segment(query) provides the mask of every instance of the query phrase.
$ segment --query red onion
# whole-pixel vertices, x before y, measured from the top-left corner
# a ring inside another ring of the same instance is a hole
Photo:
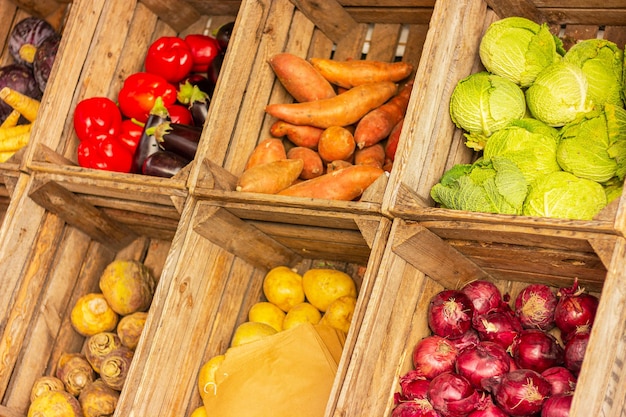
[[[500,291],[495,284],[489,281],[481,280],[476,280],[471,282],[470,282],[461,288],[461,291],[469,298],[473,305],[474,309],[474,315],[482,315],[493,309],[498,308],[501,304],[503,300]]]
[[[541,373],[552,385],[552,395],[563,394],[570,394],[574,392],[577,379],[571,371],[562,366],[555,366],[547,369]]]
[[[480,342],[479,333],[473,328],[471,328],[461,336],[457,338],[449,338],[450,342],[457,348],[459,352],[466,348],[474,346]]]
[[[453,338],[462,336],[466,331],[470,329],[473,311],[473,305],[467,296],[459,290],[443,290],[437,294],[431,299],[428,310],[428,323],[433,333],[439,336]]]
[[[561,288],[558,293],[559,299],[555,311],[555,322],[557,327],[561,330],[564,342],[576,331],[582,331],[590,329],[594,321],[599,302],[598,298],[590,294],[584,292],[584,288],[579,288],[576,278],[571,288]]]
[[[404,402],[397,405],[393,410],[391,416],[394,417],[441,417],[440,414],[435,411],[430,403],[426,400],[418,400],[416,401]]]
[[[590,336],[589,332],[577,332],[570,337],[565,346],[564,353],[564,366],[571,371],[574,375],[578,375],[580,371]]]
[[[401,388],[401,392],[399,396],[397,396],[397,400],[402,402],[417,399],[427,399],[430,381],[423,376],[420,371],[412,370],[400,377],[399,383]]]
[[[479,334],[481,340],[496,342],[507,350],[514,340],[523,329],[520,321],[511,308],[504,304],[499,308],[491,311],[481,316],[474,325]]]
[[[554,336],[541,330],[528,329],[521,332],[516,340],[512,343],[512,354],[519,368],[525,368],[534,370],[540,373],[549,368],[563,363],[563,358],[564,352]]]
[[[453,371],[456,359],[459,352],[453,344],[447,339],[436,335],[432,335],[424,338],[416,345],[412,353],[412,359],[415,370],[427,379],[431,379],[444,372]]]
[[[487,341],[483,341],[474,347],[470,347],[460,352],[457,358],[456,365],[456,371],[470,382],[476,389],[482,389],[481,381],[485,378],[502,375],[509,372],[510,356],[503,347],[496,343]]]
[[[429,389],[429,397],[434,409],[438,411],[443,417],[466,417],[475,407],[481,396],[474,388],[468,380],[462,376],[452,372],[448,372],[439,375],[432,380]]]
[[[572,402],[573,398],[573,394],[558,394],[552,396],[546,400],[542,409],[541,413],[541,417],[568,417]]]
[[[489,395],[484,395],[476,406],[476,410],[471,412],[467,417],[509,417],[503,410],[493,403],[492,397]]]
[[[495,403],[507,413],[512,416],[519,417],[532,415],[540,412],[544,402],[551,395],[551,384],[545,378],[535,371],[527,369],[521,369],[507,373],[498,377],[494,377],[483,380],[483,387],[494,395]]]
[[[554,327],[554,316],[555,310],[558,300],[555,294],[548,285],[540,284],[530,284],[521,291],[516,298],[515,303],[515,311],[521,322],[524,328],[531,329],[549,330]]]

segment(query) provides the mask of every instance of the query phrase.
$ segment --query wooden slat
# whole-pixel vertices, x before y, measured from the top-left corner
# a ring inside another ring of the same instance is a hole
[[[497,13],[500,18],[503,18],[513,16],[522,16],[539,23],[544,23],[546,19],[540,10],[536,6],[532,0],[485,0],[488,5]]]
[[[201,13],[187,2],[183,0],[140,0],[147,7],[156,15],[162,19],[176,31],[181,31],[195,22],[201,17]]]
[[[55,0],[11,0],[11,2],[16,4],[19,7],[31,14],[39,17],[44,18],[48,16],[56,11],[63,6]]]
[[[129,229],[124,227],[95,207],[86,203],[64,188],[54,182],[50,181],[34,186],[28,195],[41,206],[64,219],[68,223],[80,229],[96,240],[115,249],[121,249],[137,237]]]
[[[306,0],[291,0],[307,17],[319,27],[322,32],[332,40],[337,43],[346,37],[350,37],[353,32],[357,29],[357,23],[352,17],[336,0],[327,0],[323,2],[319,2]]]
[[[402,223],[405,227],[396,233],[393,243],[393,251],[419,270],[431,277],[447,288],[460,288],[469,281],[477,279],[491,280],[492,278],[466,257],[464,257],[451,246],[417,223],[409,224]]]
[[[201,205],[196,222],[193,227],[196,232],[221,247],[256,266],[268,269],[273,265],[287,265],[292,266],[300,261],[300,257],[296,254],[259,231],[260,230],[233,215],[225,209],[209,205]]]

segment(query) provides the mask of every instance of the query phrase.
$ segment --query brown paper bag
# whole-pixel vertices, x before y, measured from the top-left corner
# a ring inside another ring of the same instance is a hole
[[[316,326],[306,323],[250,343],[229,349],[225,354],[225,358],[216,373],[214,392],[204,396],[203,401],[209,417],[323,417],[325,409],[333,383],[345,338],[343,333],[327,326]]]

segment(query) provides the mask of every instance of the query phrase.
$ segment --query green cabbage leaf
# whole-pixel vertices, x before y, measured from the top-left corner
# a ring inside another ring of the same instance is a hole
[[[557,160],[562,169],[579,177],[602,183],[607,181],[613,177],[623,180],[626,174],[626,112],[623,108],[607,103],[603,108],[595,110],[580,116],[574,121],[561,128],[559,142],[557,148]]]
[[[538,120],[531,118],[523,118],[512,122],[504,128],[494,133],[487,142],[484,148],[483,155],[484,159],[492,159],[497,156],[508,158],[515,163],[524,175],[529,184],[538,178],[551,172],[561,170],[556,157],[559,131]]]
[[[581,68],[569,61],[560,61],[549,66],[538,75],[535,81],[525,92],[528,108],[533,117],[553,127],[560,127],[576,119],[579,115],[593,110],[593,104],[588,95],[588,81]]]
[[[593,38],[580,41],[571,47],[564,56],[564,60],[572,63],[581,68],[587,79],[588,83],[588,95],[595,105],[603,105],[607,103],[613,104],[619,106],[623,106],[623,89],[622,85],[623,75],[623,63],[624,55],[622,50],[614,43],[608,40],[602,39]]]
[[[455,125],[465,131],[466,145],[474,150],[482,150],[489,137],[496,131],[504,127],[512,121],[523,117],[526,112],[526,106],[524,93],[519,86],[503,77],[483,71],[472,74],[458,82],[452,93],[450,103],[450,116]]]
[[[524,88],[530,86],[541,71],[553,63],[561,60],[562,45],[560,40],[553,36],[546,24],[540,25],[528,19],[516,16],[512,16],[494,22],[489,26],[481,40],[479,48],[479,55],[483,64],[488,71],[506,78]]]
[[[532,184],[523,208],[523,214],[530,216],[584,220],[590,220],[607,205],[607,196],[603,186],[594,181],[578,177],[568,172],[562,171],[556,171],[541,178]]]
[[[528,184],[519,168],[509,158],[495,157],[491,160],[486,160],[482,158],[471,164],[459,164],[444,173],[439,183],[434,185],[431,189],[431,197],[443,207],[451,209],[479,212],[509,214],[521,214],[526,196],[528,192]]]

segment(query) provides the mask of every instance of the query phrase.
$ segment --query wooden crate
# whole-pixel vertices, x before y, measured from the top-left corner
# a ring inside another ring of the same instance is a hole
[[[162,283],[155,298],[142,341],[138,347],[127,385],[134,388],[123,390],[117,415],[187,415],[201,403],[197,385],[198,370],[210,357],[226,352],[235,328],[247,318],[248,311],[255,302],[265,300],[262,290],[263,278],[270,268],[281,265],[293,267],[302,273],[312,267],[325,267],[343,270],[355,278],[359,294],[355,312],[331,395],[327,407],[333,409],[335,396],[343,382],[345,370],[369,297],[392,221],[381,216],[378,222],[362,223],[362,232],[371,249],[367,259],[345,253],[342,260],[319,257],[325,250],[313,251],[308,255],[292,250],[250,223],[202,199],[189,197],[176,238],[176,249],[171,252],[167,268],[161,278]]]
[[[499,18],[512,15],[520,15],[549,23],[553,32],[562,37],[567,48],[576,40],[599,36],[612,40],[622,49],[626,40],[626,10],[623,5],[598,3],[596,7],[572,5],[568,2],[504,2],[471,0],[461,2],[439,2],[436,6],[430,31],[424,47],[424,58],[416,76],[422,88],[422,94],[414,96],[407,112],[409,116],[400,141],[395,169],[391,173],[383,200],[383,212],[391,216],[417,220],[429,231],[441,238],[497,279],[514,276],[523,281],[540,269],[546,271],[543,280],[550,281],[577,276],[588,285],[594,282],[601,283],[610,263],[615,240],[626,231],[623,197],[615,200],[592,221],[585,221],[469,212],[436,207],[429,191],[454,164],[473,162],[478,154],[464,144],[463,132],[454,125],[448,112],[451,93],[459,80],[482,69],[478,53],[481,37],[488,25]],[[429,256],[437,256],[434,250]]]
[[[364,59],[386,61],[403,60],[418,65],[434,2],[430,0],[405,2],[355,2],[330,0],[323,2],[287,0],[269,1],[244,1],[235,25],[233,39],[226,57],[203,137],[189,180],[189,193],[236,211],[236,215],[244,219],[257,220],[261,217],[294,224],[335,227],[336,216],[327,213],[345,213],[349,215],[379,215],[382,194],[387,182],[386,174],[380,177],[360,201],[335,201],[238,192],[234,190],[235,182],[223,178],[236,178],[242,173],[249,155],[260,141],[270,136],[269,129],[275,119],[265,114],[264,108],[269,103],[287,102],[293,100],[276,78],[267,61],[273,55],[282,52],[289,52],[305,58],[318,57],[338,59]],[[417,87],[413,94],[420,94]]]
[[[411,354],[418,341],[431,333],[428,325],[427,310],[431,298],[442,289],[458,289],[471,280],[481,278],[490,279],[489,274],[453,249],[442,252],[438,262],[423,256],[421,233],[427,229],[418,222],[395,218],[382,260],[346,373],[346,380],[338,397],[337,407],[331,415],[344,417],[370,415],[389,416],[394,406],[394,393],[400,390],[398,378],[413,368]],[[614,267],[608,271],[603,285],[586,288],[601,299],[584,362],[578,379],[571,416],[617,416],[623,414],[624,406],[623,377],[625,300],[623,292],[624,272],[623,267]],[[523,287],[535,281],[530,277],[524,282],[513,276],[509,279],[494,280],[501,292],[510,294],[512,301]],[[624,259],[626,239],[618,238],[613,255],[615,259]],[[567,284],[562,280],[550,283],[555,287]],[[541,271],[537,271],[538,281],[544,282]]]
[[[11,203],[12,210],[10,220],[4,223],[0,231],[0,251],[3,261],[0,266],[4,278],[0,285],[3,296],[0,300],[0,356],[3,364],[0,368],[0,415],[4,417],[25,416],[29,405],[29,393],[35,379],[40,376],[54,374],[59,357],[63,352],[80,352],[85,340],[71,327],[70,312],[77,299],[90,292],[100,292],[98,285],[100,274],[113,259],[131,259],[143,261],[158,280],[166,266],[168,255],[172,246],[179,219],[164,217],[157,211],[150,215],[148,207],[134,212],[123,204],[115,204],[115,197],[109,197],[106,202],[93,198],[77,196],[70,193],[55,193],[56,204],[69,204],[76,208],[73,218],[66,216],[66,210],[58,214],[35,202],[29,195],[44,195],[48,187],[60,187],[56,183],[43,180],[46,174],[20,175],[19,183],[25,182],[23,193]],[[159,282],[157,287],[168,284]]]
[[[38,172],[49,176],[50,180],[71,193],[92,195],[96,198],[118,198],[132,206],[138,203],[157,204],[167,209],[175,207],[174,200],[184,199],[187,194],[186,183],[189,167],[172,178],[151,177],[144,175],[119,173],[78,167],[76,153],[78,141],[73,128],[73,112],[77,103],[84,98],[103,96],[116,100],[120,87],[127,76],[143,70],[144,57],[151,42],[161,36],[184,36],[190,33],[210,33],[224,23],[234,20],[236,15],[235,2],[230,2],[230,8],[216,8],[217,15],[206,14],[216,2],[202,2],[202,7],[196,7],[183,0],[161,1],[130,1],[118,2],[79,0],[73,2],[55,64],[42,105],[37,124],[33,129],[33,143],[24,157],[22,169],[31,172]]]

